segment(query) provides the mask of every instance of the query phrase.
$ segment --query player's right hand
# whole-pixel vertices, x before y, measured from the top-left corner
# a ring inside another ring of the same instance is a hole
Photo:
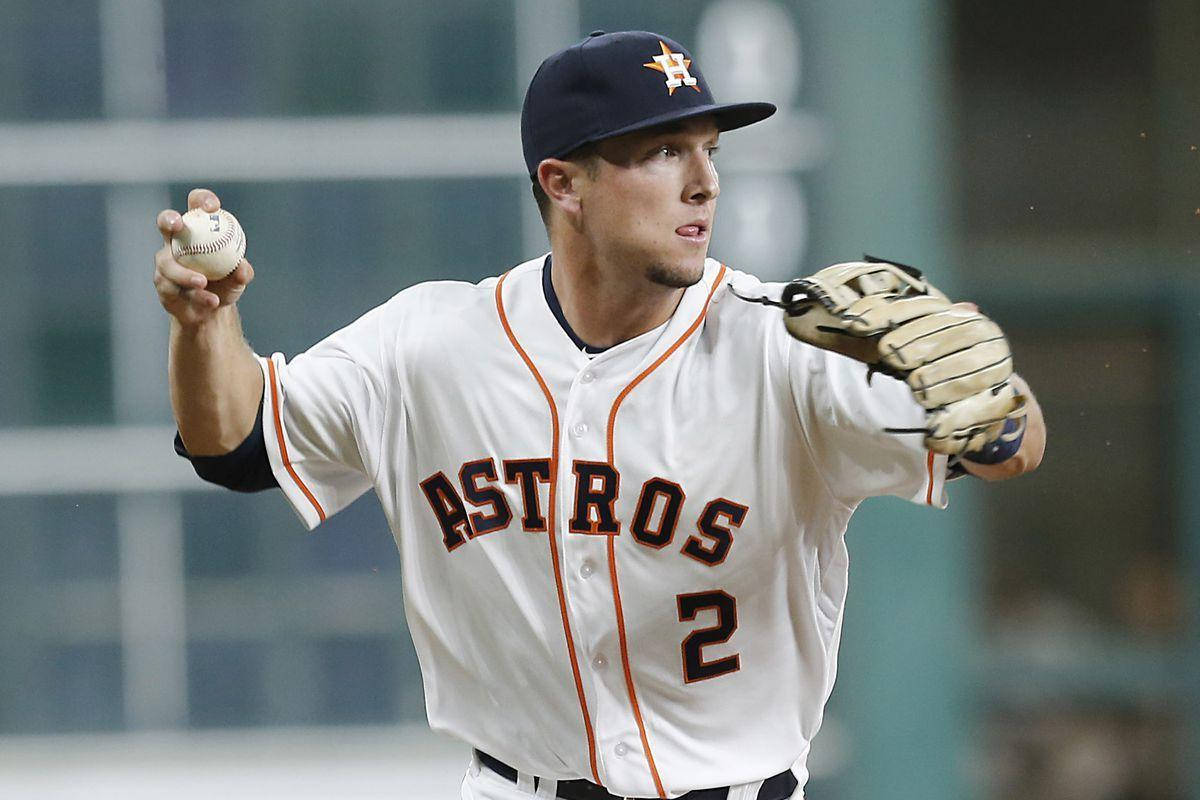
[[[244,258],[228,277],[210,282],[202,274],[181,265],[172,256],[171,237],[182,228],[181,214],[173,209],[165,209],[157,215],[157,225],[165,244],[155,255],[155,269],[153,281],[161,303],[167,312],[185,326],[194,326],[213,319],[220,308],[234,305],[254,276],[254,269]],[[198,188],[188,194],[188,210],[201,207],[206,211],[214,212],[220,208],[219,198],[211,190]]]

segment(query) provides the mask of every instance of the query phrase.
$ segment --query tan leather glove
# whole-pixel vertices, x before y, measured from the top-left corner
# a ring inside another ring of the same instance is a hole
[[[994,322],[968,305],[955,305],[913,268],[886,262],[863,261],[837,264],[787,284],[782,299],[785,325],[792,336],[807,343],[851,357],[869,365],[868,380],[877,371],[906,382],[918,403],[926,409],[926,426],[922,429],[886,429],[891,432],[923,432],[925,445],[932,451],[954,455],[975,452],[1005,436],[1019,436],[1023,431],[1025,400],[1008,381],[1013,371],[1011,352],[1004,334]],[[1020,422],[1015,431],[1005,432],[1005,422],[1011,418]]]

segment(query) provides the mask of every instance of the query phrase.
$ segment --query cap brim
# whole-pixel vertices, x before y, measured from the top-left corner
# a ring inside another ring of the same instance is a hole
[[[673,111],[638,121],[637,123],[591,136],[580,141],[561,153],[558,157],[566,155],[577,148],[590,143],[667,124],[673,122],[704,116],[713,116],[719,131],[723,132],[747,126],[765,119],[774,114],[778,109],[774,104],[766,102],[750,102],[730,104],[712,104]]]

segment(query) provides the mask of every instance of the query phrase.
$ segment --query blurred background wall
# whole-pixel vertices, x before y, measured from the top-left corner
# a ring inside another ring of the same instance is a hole
[[[406,286],[432,278],[482,279],[543,251],[545,240],[520,162],[518,113],[526,84],[542,57],[594,29],[655,29],[689,45],[719,99],[771,99],[783,109],[773,120],[722,139],[722,195],[712,255],[763,277],[781,279],[868,252],[916,265],[1002,322],[1047,415],[1051,443],[1041,470],[1009,485],[954,484],[946,514],[881,499],[866,503],[850,527],[851,589],[838,684],[812,758],[811,798],[1200,799],[1200,414],[1200,285],[1194,269],[1200,247],[1200,7],[1193,0],[1036,2],[1032,0],[793,0],[444,0],[209,0],[0,0],[0,797],[455,797],[467,749],[426,733],[420,679],[402,613],[398,558],[378,504],[369,496],[307,535],[277,492],[245,498],[207,488],[171,450],[172,424],[165,383],[166,321],[150,285],[158,209],[183,206],[190,186],[211,186],[247,228],[257,279],[241,303],[247,338],[260,351],[294,354]]]

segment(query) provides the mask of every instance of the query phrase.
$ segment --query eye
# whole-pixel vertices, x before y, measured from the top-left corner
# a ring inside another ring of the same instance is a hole
[[[718,145],[714,145],[706,149],[708,153],[710,159],[714,159],[720,149]]]
[[[671,157],[677,154],[676,148],[668,144],[659,145],[653,152],[652,156],[656,157],[660,156]]]

